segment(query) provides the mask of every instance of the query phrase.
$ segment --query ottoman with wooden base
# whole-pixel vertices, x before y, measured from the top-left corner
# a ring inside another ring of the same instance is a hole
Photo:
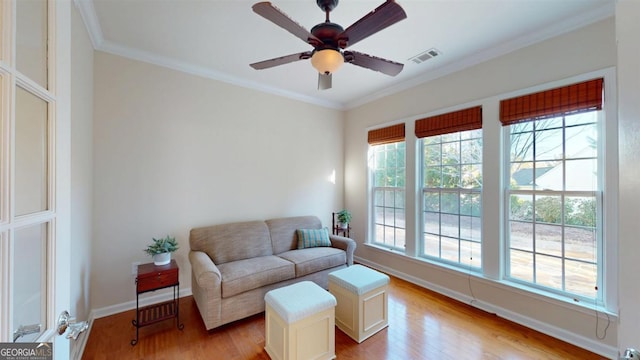
[[[328,274],[329,291],[336,297],[337,303],[335,317],[336,326],[351,338],[360,343],[382,329],[388,326],[388,297],[387,288],[390,280],[388,276],[372,269],[359,265],[354,265]]]
[[[304,281],[270,291],[265,296],[265,350],[273,360],[298,359],[335,359],[335,321],[334,319],[336,302],[335,297],[321,287],[310,281]]]

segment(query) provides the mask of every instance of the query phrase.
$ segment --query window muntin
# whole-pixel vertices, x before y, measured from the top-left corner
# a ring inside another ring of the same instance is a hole
[[[405,141],[370,146],[372,161],[371,173],[373,186],[372,191],[373,236],[372,243],[397,250],[404,251],[406,238],[405,231],[405,182],[406,178],[405,163]]]
[[[420,256],[455,265],[459,265],[479,270],[481,266],[481,240],[482,226],[481,222],[482,204],[481,198],[482,180],[482,129],[477,129],[427,137],[420,139],[421,157],[422,217],[422,234]]]
[[[573,297],[589,299],[602,299],[601,286],[601,226],[598,225],[602,210],[602,194],[600,180],[598,121],[601,111],[591,111],[582,113],[509,125],[510,173],[508,190],[508,228],[506,234],[508,246],[507,259],[507,277],[512,280]]]

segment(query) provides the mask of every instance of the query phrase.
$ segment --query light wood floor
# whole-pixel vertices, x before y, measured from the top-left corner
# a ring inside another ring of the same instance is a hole
[[[432,292],[392,276],[389,291],[389,327],[359,344],[336,329],[336,354],[338,359],[432,359],[436,360],[457,359],[506,359],[510,360],[531,359],[603,359],[597,355],[569,344]],[[180,299],[181,319],[185,326],[183,332],[176,329],[175,320],[169,320],[140,329],[140,340],[136,346],[130,346],[130,340],[136,335],[131,321],[135,315],[134,310],[95,320],[82,359],[222,359],[226,360],[245,359],[270,359],[264,350],[264,313],[206,332],[192,296]]]

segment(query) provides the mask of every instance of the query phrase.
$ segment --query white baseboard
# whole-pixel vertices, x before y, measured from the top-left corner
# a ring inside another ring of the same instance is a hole
[[[90,317],[96,319],[116,314],[122,312],[131,310],[136,308],[136,303],[135,299],[130,301],[92,310]],[[139,301],[139,306],[141,307],[160,302],[171,300],[173,296],[171,292],[167,292],[142,298]],[[181,289],[178,295],[180,298],[192,295],[191,288]]]
[[[73,342],[72,343],[70,355],[70,359],[77,360],[81,360],[91,331],[93,323],[93,317],[91,312],[87,321],[89,325],[88,329],[83,332],[79,335],[77,340],[69,340]]]
[[[101,308],[91,310],[88,320],[89,327],[85,332],[81,333],[77,341],[80,341],[71,347],[71,359],[77,360],[81,359],[91,332],[94,320],[100,318],[116,314],[122,312],[132,310],[136,308],[136,301],[132,300],[127,302]],[[161,293],[163,294],[153,295],[140,299],[139,306],[141,307],[160,302],[168,301],[172,299],[173,295],[172,293]],[[181,289],[178,295],[180,298],[192,295],[191,288]]]
[[[618,349],[612,346],[601,344],[590,339],[548,324],[477,299],[416,277],[359,257],[353,259],[360,263],[390,274],[409,282],[485,311],[548,335],[574,345],[585,349],[610,359],[616,359],[618,355]],[[93,324],[92,320],[135,309],[137,303],[133,300],[127,302],[91,310],[89,317],[89,328],[78,340],[78,357],[72,356],[72,359],[80,359],[82,355]],[[140,306],[144,306],[159,302],[171,300],[172,296],[171,292],[147,297],[140,300]],[[190,288],[180,290],[179,297],[184,297],[192,295]]]
[[[356,256],[353,260],[392,275],[409,282],[433,291],[448,297],[470,305],[487,312],[548,335],[592,352],[610,359],[618,359],[618,348],[596,342],[591,339],[582,336],[537,320],[471,297],[465,294],[457,292],[442,286],[438,285],[374,262]]]

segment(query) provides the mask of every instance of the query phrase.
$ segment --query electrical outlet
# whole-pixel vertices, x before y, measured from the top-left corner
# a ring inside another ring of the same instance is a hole
[[[137,276],[138,270],[138,264],[139,266],[141,262],[139,261],[134,261],[136,262],[132,262],[131,273],[132,276]]]

